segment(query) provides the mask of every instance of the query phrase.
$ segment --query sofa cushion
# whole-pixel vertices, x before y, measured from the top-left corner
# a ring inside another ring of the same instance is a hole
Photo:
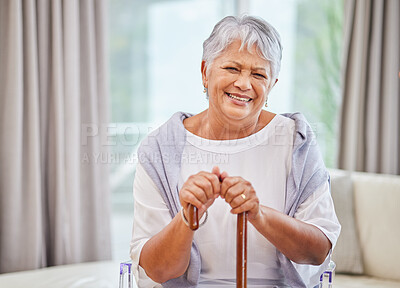
[[[336,272],[341,273],[363,274],[363,267],[361,253],[356,226],[354,214],[352,178],[349,172],[334,170],[330,170],[331,178],[331,191],[337,216],[342,227],[341,232],[333,252],[332,257],[333,260],[336,264]]]
[[[119,278],[120,268],[119,262],[107,261],[101,261],[97,262],[92,262],[68,265],[57,266],[35,270],[19,272],[0,274],[0,287],[25,288],[25,287],[34,288],[109,288],[113,288],[117,287]],[[133,288],[136,288],[135,281],[133,281]]]
[[[400,240],[400,226],[399,222],[400,216],[400,177],[365,173],[357,173],[353,176],[355,199],[355,208],[356,222],[359,229],[360,242],[364,263],[364,273],[368,275],[383,278],[396,280],[400,281],[400,271],[399,267],[400,251],[399,246]]]
[[[400,288],[400,282],[387,280],[373,277],[366,276],[344,275],[335,275],[333,281],[333,287],[336,288],[393,288]]]

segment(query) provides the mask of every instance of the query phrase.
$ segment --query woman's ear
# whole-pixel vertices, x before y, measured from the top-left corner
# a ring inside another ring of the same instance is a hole
[[[277,77],[273,83],[271,83],[271,87],[270,90],[272,90],[272,89],[276,84],[278,82],[278,78]]]
[[[206,88],[208,88],[207,74],[207,67],[205,61],[202,61],[201,66],[201,70],[202,76],[203,86]]]

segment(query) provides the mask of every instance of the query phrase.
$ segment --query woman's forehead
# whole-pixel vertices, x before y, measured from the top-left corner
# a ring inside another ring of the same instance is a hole
[[[263,60],[266,60],[260,50],[260,49],[255,43],[251,45],[246,44],[242,45],[242,41],[239,39],[233,41],[229,44],[227,46],[224,50],[221,51],[217,58],[222,55],[229,53],[240,54],[249,54],[255,57],[259,58]]]
[[[268,60],[261,56],[259,49],[255,44],[248,49],[247,45],[242,46],[240,41],[235,41],[226,47],[215,60],[226,61],[231,61],[240,63],[244,61],[249,61],[258,63],[262,66],[269,66],[270,64]]]

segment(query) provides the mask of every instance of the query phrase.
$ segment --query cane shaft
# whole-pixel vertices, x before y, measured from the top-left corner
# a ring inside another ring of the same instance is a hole
[[[238,214],[237,219],[237,276],[237,288],[247,288],[247,214],[246,212]]]
[[[197,230],[199,227],[198,210],[194,205],[189,204],[188,215],[189,213],[188,218],[189,228],[192,230]]]

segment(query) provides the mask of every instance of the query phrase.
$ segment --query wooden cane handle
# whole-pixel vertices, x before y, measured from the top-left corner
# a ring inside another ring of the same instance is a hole
[[[244,212],[237,215],[237,269],[236,273],[237,281],[237,288],[247,288],[247,214],[248,213]]]
[[[199,227],[198,210],[194,205],[189,204],[188,215],[189,213],[188,218],[189,228],[194,231],[198,229]]]

